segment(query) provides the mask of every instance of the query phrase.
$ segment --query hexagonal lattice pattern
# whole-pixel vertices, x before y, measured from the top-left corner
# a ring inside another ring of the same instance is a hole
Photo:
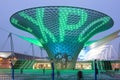
[[[62,58],[65,58],[65,61],[70,61],[71,59],[74,63],[75,62],[80,51],[83,47],[85,42],[89,39],[94,35],[100,32],[108,29],[112,27],[113,23],[113,20],[108,16],[104,14],[103,13],[88,9],[75,7],[56,6],[52,7],[48,6],[49,7],[42,7],[32,8],[20,11],[11,16],[10,20],[13,25],[18,28],[26,31],[32,34],[41,42],[43,46],[46,50],[50,58],[57,59],[60,57],[62,61]]]

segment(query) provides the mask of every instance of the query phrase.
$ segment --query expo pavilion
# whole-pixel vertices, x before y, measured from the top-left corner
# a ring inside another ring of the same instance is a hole
[[[42,7],[39,7],[31,8],[19,11],[14,14],[10,17],[10,21],[13,26],[19,29],[27,32],[31,34],[36,38],[34,39],[22,36],[18,36],[21,38],[28,41],[29,42],[41,47],[45,50],[46,50],[50,62],[48,63],[54,63],[54,65],[55,70],[62,70],[66,70],[69,72],[69,70],[75,69],[76,64],[78,59],[78,57],[83,51],[85,49],[89,47],[90,48],[94,48],[98,50],[96,47],[103,45],[116,38],[120,35],[117,34],[120,32],[120,30],[117,31],[103,38],[98,40],[90,41],[91,38],[95,35],[101,32],[103,32],[109,29],[113,26],[114,22],[112,18],[109,16],[101,12],[89,9],[77,7],[65,6],[46,6]],[[87,55],[88,56],[92,56],[92,57],[88,57],[84,59],[89,60],[93,57],[92,54],[96,54],[94,52],[90,52],[92,53]],[[110,65],[110,62],[104,62],[108,65]],[[107,68],[106,65],[104,69],[110,69],[112,68]],[[98,68],[102,70],[101,66]],[[29,63],[31,64],[35,63],[33,62]],[[77,71],[71,73],[76,73]],[[65,75],[64,71],[63,72],[61,71]],[[24,62],[24,66],[26,62]],[[70,73],[67,73],[66,74],[70,74]],[[82,64],[81,67],[83,67]],[[51,65],[52,66],[53,68],[53,65]],[[71,80],[73,79],[68,79]]]

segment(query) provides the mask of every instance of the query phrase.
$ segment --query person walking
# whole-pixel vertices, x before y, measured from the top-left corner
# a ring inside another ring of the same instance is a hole
[[[61,78],[60,77],[60,72],[61,71],[57,70],[57,79]]]
[[[83,78],[83,76],[82,71],[78,71],[77,76],[77,80],[82,80]]]

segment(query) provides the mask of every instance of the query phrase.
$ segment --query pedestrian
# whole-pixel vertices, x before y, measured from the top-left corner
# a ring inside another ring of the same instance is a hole
[[[60,72],[61,71],[57,70],[57,79],[61,78],[60,77]]]
[[[77,80],[82,80],[83,78],[83,76],[82,71],[78,71],[77,76]]]

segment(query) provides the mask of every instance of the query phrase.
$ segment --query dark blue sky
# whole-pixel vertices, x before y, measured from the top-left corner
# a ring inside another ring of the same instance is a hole
[[[120,4],[120,0],[1,0],[0,3],[0,11],[1,9],[0,14],[0,51],[9,51],[10,49],[9,40],[7,43],[6,41],[6,45],[3,49],[3,45],[5,44],[5,39],[6,40],[9,33],[3,30],[6,30],[10,32],[16,33],[17,34],[26,36],[33,37],[32,35],[26,32],[20,30],[16,28],[11,25],[9,19],[11,15],[18,11],[29,8],[43,6],[73,6],[87,8],[99,11],[104,13],[112,17],[114,21],[114,26],[110,29],[104,32],[100,33],[93,38],[91,39],[99,39],[119,29],[120,29],[120,7],[119,9]],[[30,44],[29,43],[14,36],[13,37],[15,49],[16,53],[17,52],[25,53],[24,52],[30,53],[32,51],[28,48],[30,48]],[[118,43],[120,42],[120,38],[118,38],[110,42],[110,45],[111,43],[116,50],[118,49]],[[38,47],[35,47],[35,53],[38,54],[40,53],[38,52],[40,52]]]

